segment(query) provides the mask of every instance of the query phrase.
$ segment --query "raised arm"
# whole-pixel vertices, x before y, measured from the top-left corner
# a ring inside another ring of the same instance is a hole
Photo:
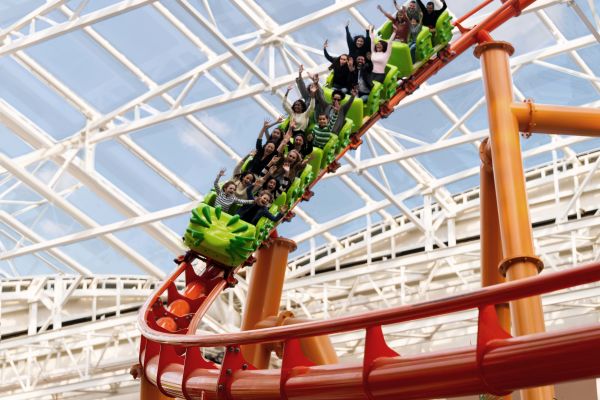
[[[441,0],[443,5],[442,4],[442,8],[439,10],[438,11],[440,14],[447,9],[447,5],[445,0]]]
[[[290,121],[288,125],[288,129],[283,138],[280,144],[276,150],[278,154],[283,154],[283,152],[285,148],[289,142],[292,136],[294,130],[296,126],[295,127],[295,122],[293,118],[290,118]]]
[[[300,65],[298,73],[298,77],[296,79],[296,84],[302,98],[307,98],[308,96],[308,92],[304,81],[302,76],[303,70],[303,65]]]
[[[419,7],[424,14],[426,11],[426,7],[422,2],[422,0],[417,0],[417,5],[418,3]]]
[[[375,53],[375,42],[374,33],[374,29],[372,26],[369,34],[370,43],[371,53]]]
[[[291,120],[293,113],[293,111],[290,104],[289,105],[288,97],[290,90],[291,92],[292,86],[293,85],[289,85],[284,96],[282,103],[284,109],[289,115]]]
[[[262,144],[262,139],[265,134],[266,133],[270,123],[271,122],[267,119],[265,119],[262,126],[257,139],[261,141]]]
[[[236,176],[241,174],[242,173],[241,168],[242,170],[243,165],[250,155],[250,154],[241,159],[236,165],[234,168],[233,172],[233,176]]]
[[[397,0],[393,0],[393,2],[394,6],[397,11],[400,11],[400,7],[397,3]]]
[[[393,46],[393,42],[396,36],[397,31],[394,29],[391,36],[390,37],[390,41],[389,39],[388,44],[385,52],[386,56],[387,57],[388,57],[392,54],[391,53]]]
[[[379,11],[383,14],[393,23],[395,21],[395,17],[392,15],[388,13],[383,9],[381,5],[378,5],[377,7]]]
[[[314,111],[315,107],[315,92],[311,92],[311,95],[309,105],[307,109],[304,114],[308,116],[309,115]]]
[[[350,33],[349,29],[349,25],[350,21],[347,21],[345,28],[347,44],[350,51],[354,48],[355,44],[353,38]]]
[[[369,27],[367,27],[365,35],[365,41],[364,46],[368,49],[372,48],[371,47],[371,43],[372,43],[369,32],[372,27],[372,25],[369,25]]]
[[[328,42],[328,40],[327,39],[324,43],[323,48],[325,58],[333,64],[335,62],[335,58],[330,55],[327,50]]]
[[[218,196],[221,192],[221,188],[219,186],[219,181],[222,176],[224,176],[225,172],[225,170],[226,169],[222,168],[217,175],[214,182],[213,186]]]
[[[353,88],[351,92],[351,95],[349,99],[342,107],[342,112],[341,114],[345,116],[351,107],[354,100],[358,92],[356,88]]]

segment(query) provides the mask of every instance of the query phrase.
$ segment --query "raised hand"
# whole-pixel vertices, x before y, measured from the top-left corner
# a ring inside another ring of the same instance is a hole
[[[291,125],[290,123],[290,128],[285,134],[283,140],[287,143],[289,142],[292,136],[292,130]]]
[[[284,204],[279,207],[279,211],[282,213],[286,213],[289,209],[289,207],[285,204]]]
[[[350,23],[350,20],[347,20],[345,27],[349,27]]]
[[[350,71],[353,71],[354,69],[354,59],[352,57],[348,57],[348,67]]]
[[[302,63],[299,67],[299,76],[301,79],[302,75],[303,71],[304,71],[303,65]]]
[[[328,46],[328,40],[326,39],[323,45],[323,47],[325,50]]]
[[[292,129],[293,131],[296,127],[296,121],[292,118],[290,118],[290,126]]]
[[[269,168],[270,167],[276,164],[280,159],[280,157],[278,156],[276,156],[271,159],[271,160],[268,164]]]
[[[280,123],[284,121],[285,118],[283,116],[279,116],[276,120],[276,123]]]
[[[221,168],[219,172],[219,176],[221,176],[221,177],[225,175],[226,168],[225,170],[225,168]]]
[[[293,84],[289,84],[287,87],[287,92],[289,93],[293,88]]]
[[[263,128],[265,128],[269,127],[271,123],[269,119],[267,118],[265,118],[263,124]]]
[[[383,13],[384,11],[384,10],[380,4],[379,6],[378,4],[377,9]]]

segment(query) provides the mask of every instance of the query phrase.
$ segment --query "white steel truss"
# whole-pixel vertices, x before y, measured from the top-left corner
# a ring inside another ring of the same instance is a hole
[[[252,142],[248,135],[226,138],[204,113],[243,101],[270,117],[279,116],[282,87],[294,82],[300,63],[311,72],[326,73],[327,65],[321,55],[319,33],[310,32],[319,41],[306,44],[302,32],[350,16],[362,29],[381,20],[374,1],[339,0],[291,19],[282,16],[274,1],[230,0],[227,6],[247,25],[234,37],[219,26],[222,2],[199,1],[115,0],[98,9],[90,0],[53,0],[29,11],[0,29],[0,59],[10,59],[50,92],[64,100],[86,122],[57,139],[41,125],[35,113],[0,97],[0,121],[12,137],[29,148],[13,156],[0,149],[0,315],[2,319],[0,393],[10,393],[9,398],[67,398],[89,389],[88,398],[114,398],[134,390],[126,371],[137,355],[134,311],[171,266],[160,264],[120,236],[137,231],[174,256],[183,252],[179,233],[168,221],[185,216],[203,195],[194,182],[178,173],[168,154],[149,148],[143,139],[148,130],[172,122],[181,123],[231,161],[241,160],[239,141]],[[468,90],[482,77],[477,65],[469,69],[458,68],[422,87],[402,102],[399,111],[426,106],[439,122],[427,132],[407,128],[394,115],[374,126],[360,149],[345,156],[342,167],[321,185],[334,185],[355,198],[360,206],[344,214],[324,215],[309,204],[296,210],[305,230],[291,230],[290,236],[299,243],[302,254],[290,262],[283,305],[297,314],[317,318],[384,307],[471,289],[478,286],[478,189],[456,190],[456,185],[466,181],[477,187],[478,162],[472,162],[462,170],[440,173],[432,159],[446,160],[452,150],[474,160],[479,142],[488,135],[486,130],[474,122],[486,107],[482,95],[454,105],[455,91]],[[546,164],[528,170],[527,179],[537,251],[550,270],[599,259],[599,182],[597,142],[589,138],[557,136],[534,147],[524,142],[524,162],[543,159]],[[588,53],[600,50],[598,7],[593,0],[539,0],[510,26],[516,29],[522,20],[548,38],[511,58],[518,98],[537,97],[537,91],[518,78],[530,68],[554,73],[567,86],[572,82],[586,82],[590,91],[583,102],[575,95],[569,105],[600,106],[600,79]],[[88,93],[59,75],[34,50],[43,46],[59,46],[58,41],[76,33],[101,51],[101,59],[117,64],[143,89],[108,110],[89,99]],[[134,54],[109,38],[101,25],[133,12],[151,13],[155,19],[146,20],[172,32],[204,56],[202,62],[158,80]],[[160,177],[160,190],[174,190],[185,199],[158,207],[147,206],[143,198],[131,194],[130,187],[102,173],[96,156],[100,145],[116,142],[146,170]],[[474,329],[472,312],[390,327],[390,344],[418,351],[461,342]],[[544,300],[550,326],[598,317],[598,288],[593,285],[547,296]],[[97,238],[149,277],[100,277],[73,248]],[[247,286],[243,277],[235,289],[224,295],[204,329],[215,332],[236,329]],[[80,208],[71,199],[86,191],[119,216],[107,221]],[[37,228],[58,211],[78,229],[43,236]],[[361,350],[361,333],[351,333],[333,338],[340,354],[349,355]],[[52,275],[28,277],[19,261],[25,260]],[[575,33],[567,30],[561,17],[569,14],[583,27]],[[447,0],[457,16],[472,5]],[[210,95],[198,98],[195,94],[201,84],[216,88]],[[485,8],[462,25],[471,25],[485,17]],[[205,170],[211,177],[217,165],[207,165]],[[324,206],[317,190],[313,203]]]

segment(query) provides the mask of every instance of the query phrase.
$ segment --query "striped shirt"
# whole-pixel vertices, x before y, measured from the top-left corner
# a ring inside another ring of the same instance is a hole
[[[322,128],[317,125],[312,128],[312,131],[314,136],[313,143],[314,146],[323,149],[327,143],[332,135],[331,129],[329,125]]]
[[[220,207],[224,212],[228,212],[233,204],[253,204],[255,200],[246,200],[238,198],[234,195],[229,196],[225,194],[225,192],[220,188],[218,184],[220,177],[219,174],[214,182],[214,188],[217,194],[215,201],[215,207]]]

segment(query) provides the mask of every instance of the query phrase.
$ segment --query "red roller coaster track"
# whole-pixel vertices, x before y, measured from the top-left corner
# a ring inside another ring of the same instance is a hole
[[[600,375],[600,328],[596,326],[511,338],[499,327],[492,305],[600,280],[600,263],[486,288],[471,293],[423,303],[323,321],[219,335],[202,336],[193,334],[209,307],[229,283],[210,264],[199,277],[185,258],[180,256],[179,266],[170,277],[145,303],[140,313],[139,324],[141,332],[140,363],[148,380],[167,396],[191,399],[425,399],[435,397],[448,397],[480,393],[505,394],[520,388]],[[474,308],[479,309],[479,327],[476,347],[409,357],[400,357],[385,344],[380,326]],[[536,0],[509,0],[478,25],[467,30],[460,25],[463,20],[491,1],[487,0],[456,22],[462,35],[442,54],[430,61],[400,87],[396,93],[353,137],[352,143],[337,156],[338,162],[348,150],[360,146],[361,138],[376,121],[392,112],[394,107],[440,69],[503,23],[517,15]],[[315,366],[301,353],[298,338],[366,329],[365,352],[362,362]],[[283,362],[281,370],[256,370],[242,358],[240,344],[284,342]],[[169,304],[183,297],[190,306],[194,318],[173,314],[163,307],[160,297],[166,290]],[[222,367],[207,361],[202,357],[201,348],[222,346],[226,349]],[[157,325],[156,318],[163,316],[173,318],[180,330],[172,333]],[[173,283],[183,272],[186,278],[186,292],[180,294]],[[315,185],[328,170],[323,170],[311,185]]]

